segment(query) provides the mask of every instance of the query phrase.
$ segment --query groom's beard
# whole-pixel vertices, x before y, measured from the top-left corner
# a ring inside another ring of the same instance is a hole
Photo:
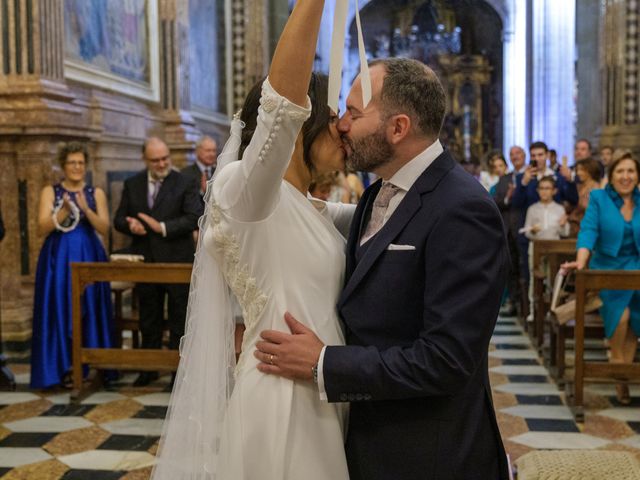
[[[342,141],[348,144],[350,151],[346,163],[349,168],[356,171],[361,171],[370,172],[392,160],[393,150],[391,146],[385,137],[384,128],[381,124],[379,129],[374,133],[359,139],[352,140],[345,136]]]

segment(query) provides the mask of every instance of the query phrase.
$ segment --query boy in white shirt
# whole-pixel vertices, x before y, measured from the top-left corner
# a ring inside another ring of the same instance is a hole
[[[554,178],[550,176],[546,176],[538,181],[537,190],[540,200],[529,207],[526,214],[525,226],[523,230],[526,237],[530,240],[558,240],[569,235],[569,226],[564,207],[552,200],[557,191]],[[530,251],[531,253],[532,244],[530,244]]]
[[[534,317],[533,287],[534,283],[533,274],[534,274],[533,257],[533,240],[560,240],[560,238],[568,236],[570,232],[570,227],[564,207],[552,199],[557,192],[555,180],[552,176],[545,176],[538,181],[537,190],[540,200],[529,207],[526,214],[525,227],[521,230],[530,241],[528,251],[530,276],[529,287],[530,316],[527,320],[532,321]]]

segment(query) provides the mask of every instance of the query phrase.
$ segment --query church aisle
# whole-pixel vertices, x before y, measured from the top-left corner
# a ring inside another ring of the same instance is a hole
[[[162,376],[159,381],[146,388],[131,388],[135,374],[127,374],[112,388],[95,393],[78,405],[69,405],[69,392],[62,391],[42,393],[29,391],[28,365],[11,365],[19,384],[17,392],[0,392],[0,475],[3,480],[31,479],[44,480],[116,480],[148,480],[169,398],[168,387],[170,375]],[[489,365],[495,406],[505,446],[513,461],[533,449],[596,449],[632,451],[640,458],[640,387],[631,387],[633,399],[631,407],[622,407],[615,401],[614,385],[589,385],[586,390],[586,421],[583,425],[575,423],[564,401],[564,395],[549,378],[547,370],[541,365],[528,339],[514,318],[500,318],[491,341]],[[587,356],[603,356],[603,351],[595,343]]]
[[[585,421],[582,425],[574,422],[570,409],[566,406],[564,392],[559,390],[540,361],[527,336],[514,318],[499,318],[491,343],[489,356],[490,377],[497,416],[503,440],[512,462],[525,453],[538,449],[594,449],[631,451],[640,459],[640,386],[630,386],[632,402],[630,406],[620,406],[615,397],[615,388],[613,384],[587,384],[585,390]],[[602,342],[592,342],[585,345],[585,356],[605,360]]]

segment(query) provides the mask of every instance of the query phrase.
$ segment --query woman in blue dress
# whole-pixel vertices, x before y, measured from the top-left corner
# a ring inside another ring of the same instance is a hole
[[[31,360],[31,388],[46,388],[64,383],[72,365],[71,352],[72,323],[71,318],[71,262],[94,262],[107,261],[105,250],[97,232],[106,237],[109,227],[109,218],[105,193],[100,189],[85,184],[86,165],[89,159],[86,146],[78,142],[71,142],[60,147],[58,159],[64,174],[64,180],[53,186],[46,186],[40,194],[38,225],[40,232],[47,237],[42,247],[37,265],[34,302]],[[97,283],[87,287],[83,296],[82,306],[83,328],[83,345],[89,347],[111,347],[113,334],[111,296],[109,283]]]
[[[590,269],[615,270],[640,270],[640,211],[637,207],[640,203],[640,191],[638,190],[640,163],[630,155],[625,155],[613,162],[608,168],[609,184],[605,189],[591,191],[587,209],[581,223],[577,241],[577,258],[574,266],[579,269],[585,268],[588,263]],[[610,340],[610,363],[633,363],[637,346],[637,339],[640,334],[640,291],[626,290],[601,290],[600,294],[603,304],[600,311],[604,324],[606,337]],[[631,403],[627,384],[618,384],[617,389],[617,396],[620,403],[625,404]]]

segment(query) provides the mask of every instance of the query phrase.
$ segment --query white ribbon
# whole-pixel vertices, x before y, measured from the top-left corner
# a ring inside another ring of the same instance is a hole
[[[341,86],[346,30],[346,23],[348,12],[348,6],[349,0],[336,0],[331,50],[330,60],[329,81],[329,92],[328,103],[334,112],[338,112],[338,108]],[[365,109],[371,99],[371,84],[362,31],[359,9],[358,0],[355,0],[356,18],[356,22],[358,37],[358,43],[360,62],[360,76],[362,88],[363,102]]]

